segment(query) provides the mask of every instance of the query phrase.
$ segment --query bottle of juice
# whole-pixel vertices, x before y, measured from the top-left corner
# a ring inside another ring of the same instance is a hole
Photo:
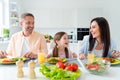
[[[88,64],[89,64],[93,63],[94,59],[94,53],[93,53],[90,51],[88,51],[88,57],[87,55],[88,60]]]
[[[45,53],[43,52],[38,52],[38,63],[41,64],[45,62]]]

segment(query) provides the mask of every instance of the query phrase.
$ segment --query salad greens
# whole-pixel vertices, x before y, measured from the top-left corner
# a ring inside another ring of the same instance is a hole
[[[94,74],[99,74],[104,72],[110,67],[110,63],[108,61],[99,59],[95,59],[95,61],[93,63],[89,64],[85,64],[85,66],[89,72],[93,73]]]
[[[66,62],[66,58],[54,57],[49,57],[51,58],[48,58],[45,60],[49,63],[53,63],[54,64],[60,61],[61,62]]]
[[[19,58],[15,57],[17,58],[12,58],[12,60],[16,61],[20,60],[25,61],[27,59],[23,57],[20,58],[18,57]]]
[[[22,57],[20,58],[4,58],[0,59],[0,64],[15,64],[16,62],[16,61],[20,60],[25,61],[28,59],[23,57]]]
[[[42,64],[39,70],[40,72],[48,78],[50,78],[50,80],[76,80],[76,78],[77,78],[81,75],[81,71],[79,69],[75,72],[67,71],[59,68],[54,65],[50,66],[46,66],[45,64]]]

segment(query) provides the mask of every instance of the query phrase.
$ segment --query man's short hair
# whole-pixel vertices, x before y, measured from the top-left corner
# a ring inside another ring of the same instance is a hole
[[[27,16],[30,16],[34,18],[34,15],[30,13],[24,13],[21,15],[21,19],[23,19]]]

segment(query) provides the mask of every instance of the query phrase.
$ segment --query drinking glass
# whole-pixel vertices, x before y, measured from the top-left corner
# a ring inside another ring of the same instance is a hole
[[[88,51],[88,57],[87,55],[88,60],[88,64],[89,64],[93,63],[94,59],[94,57],[95,57],[93,52],[92,51]]]
[[[38,51],[38,64],[41,64],[45,62],[45,53],[42,51]]]

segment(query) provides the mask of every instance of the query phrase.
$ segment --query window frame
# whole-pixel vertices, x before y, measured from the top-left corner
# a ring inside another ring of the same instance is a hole
[[[1,21],[0,26],[0,37],[4,37],[3,34],[3,29],[9,29],[9,0],[0,0],[0,4],[1,10],[0,9],[1,14],[0,18],[2,18],[0,21]]]
[[[0,13],[1,11],[0,16],[0,37],[2,37],[2,29],[4,24],[3,23],[3,0],[0,0]]]

